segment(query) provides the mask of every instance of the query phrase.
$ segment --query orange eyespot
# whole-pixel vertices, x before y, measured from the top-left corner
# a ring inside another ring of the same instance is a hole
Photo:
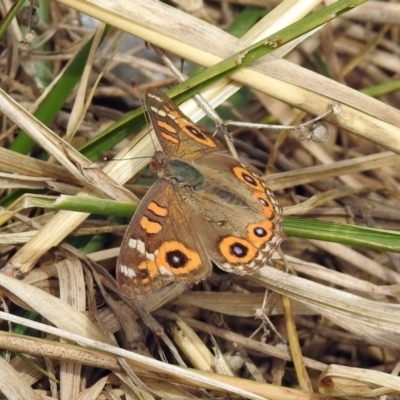
[[[245,168],[240,166],[237,166],[233,168],[233,172],[237,178],[248,186],[255,190],[261,191],[265,191],[263,183],[250,171]]]
[[[241,238],[236,237],[232,236],[228,236],[221,241],[219,245],[219,249],[221,253],[227,262],[234,264],[244,264],[249,263],[256,257],[257,253],[257,248],[248,241]]]
[[[270,199],[265,193],[261,193],[257,191],[253,193],[252,197],[263,207],[263,214],[264,214],[266,218],[271,219],[273,218],[275,213],[273,204],[272,204]]]
[[[174,270],[174,275],[186,275],[191,271],[200,268],[201,264],[201,259],[199,253],[188,248],[180,242],[176,241],[167,241],[159,248],[159,252],[156,259],[156,264],[160,266],[164,266]]]
[[[264,220],[266,221],[259,222],[252,224],[247,225],[247,238],[258,248],[263,247],[266,242],[270,241],[273,235],[273,230],[274,226],[272,222],[268,220]]]
[[[204,145],[208,147],[214,148],[217,147],[217,143],[210,137],[205,134],[199,127],[183,119],[179,119],[180,124],[180,128],[184,131],[186,135],[193,139],[195,141]]]

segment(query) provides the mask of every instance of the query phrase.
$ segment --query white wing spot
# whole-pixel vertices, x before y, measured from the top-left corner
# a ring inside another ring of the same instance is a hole
[[[125,265],[120,265],[120,270],[123,275],[129,278],[136,278],[136,275],[134,270],[130,268]]]
[[[146,251],[146,259],[153,262],[155,261],[155,257],[156,257],[155,253],[147,253]]]
[[[133,249],[136,249],[140,254],[144,255],[146,254],[145,243],[139,240],[131,239],[129,241],[129,247]]]
[[[148,97],[154,99],[155,99],[159,102],[162,102],[162,99],[158,96],[152,93],[148,93]]]
[[[159,108],[154,107],[150,107],[151,111],[152,111],[157,114],[161,116],[162,117],[166,117],[167,115],[167,113],[163,110]]]

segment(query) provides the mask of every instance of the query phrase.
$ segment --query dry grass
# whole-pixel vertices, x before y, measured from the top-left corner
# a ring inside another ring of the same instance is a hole
[[[133,131],[139,119],[128,113],[141,103],[134,98],[148,86],[167,86],[176,83],[171,73],[143,44],[145,40],[193,63],[209,67],[308,15],[320,2],[286,1],[236,38],[220,29],[239,21],[246,27],[240,4],[265,4],[259,1],[208,2],[185,12],[155,1],[98,0],[94,1],[60,0],[40,5],[36,37],[30,45],[19,42],[30,37],[15,19],[0,40],[1,167],[0,251],[3,268],[0,283],[4,296],[0,337],[1,361],[0,390],[8,399],[221,398],[281,399],[366,398],[400,398],[398,351],[400,347],[399,264],[399,189],[400,115],[398,108],[400,4],[369,2],[338,18],[321,29],[302,36],[255,63],[208,87],[204,95],[215,107],[244,86],[250,89],[226,107],[237,119],[252,122],[264,117],[274,124],[295,124],[328,111],[334,102],[340,104],[341,113],[326,116],[329,135],[323,142],[301,141],[295,131],[232,129],[239,156],[266,172],[265,179],[285,207],[287,239],[282,246],[284,258],[277,254],[273,263],[249,277],[228,276],[217,269],[207,281],[192,288],[180,283],[162,289],[146,300],[134,301],[120,298],[112,277],[124,228],[113,218],[99,218],[103,205],[86,206],[85,199],[96,197],[136,203],[144,191],[145,173],[128,188],[122,185],[142,170],[155,148],[147,129]],[[81,26],[77,10],[105,22],[92,29]],[[119,50],[125,31],[140,39],[132,50]],[[102,152],[127,160],[102,165],[93,163]],[[194,103],[187,102],[182,110],[196,120],[201,117]],[[12,1],[0,2],[0,12],[5,18]],[[121,66],[132,68],[125,77],[121,76]],[[137,91],[129,85],[130,76],[135,76]],[[72,199],[83,212],[72,211]],[[308,217],[299,221],[291,216]]]

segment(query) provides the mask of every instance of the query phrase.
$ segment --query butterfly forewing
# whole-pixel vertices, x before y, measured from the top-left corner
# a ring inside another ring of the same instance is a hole
[[[129,226],[123,240],[119,257],[117,263],[117,281],[122,293],[128,297],[142,298],[152,293],[156,290],[173,282],[182,282],[193,283],[198,282],[208,276],[211,271],[211,263],[202,246],[199,238],[191,223],[190,212],[180,195],[168,181],[163,179],[158,181],[150,190],[142,201]],[[186,231],[184,236],[179,236],[184,228]]]
[[[167,155],[189,160],[201,157],[207,152],[221,151],[222,148],[217,140],[207,135],[205,131],[195,124],[186,116],[181,111],[170,99],[161,92],[155,89],[147,89],[145,97],[145,101],[146,107],[156,134],[163,150]]]

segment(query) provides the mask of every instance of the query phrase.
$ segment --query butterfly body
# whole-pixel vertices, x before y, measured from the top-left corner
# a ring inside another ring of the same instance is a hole
[[[178,187],[187,187],[195,190],[203,184],[204,180],[204,176],[195,165],[190,162],[176,158],[167,157],[162,151],[158,151],[153,155],[153,159],[149,167],[156,173],[158,174],[159,178],[170,180],[172,184],[176,185]]]
[[[281,227],[282,211],[272,193],[255,173],[239,161],[224,153],[216,140],[206,135],[203,131],[184,116],[176,105],[163,94],[155,90],[146,92],[146,105],[163,152],[156,152],[150,165],[160,178],[149,191],[142,201],[124,237],[117,263],[117,280],[122,293],[127,296],[141,298],[172,282],[195,283],[209,276],[212,268],[210,258],[222,269],[239,275],[250,274],[265,265],[285,237]]]

